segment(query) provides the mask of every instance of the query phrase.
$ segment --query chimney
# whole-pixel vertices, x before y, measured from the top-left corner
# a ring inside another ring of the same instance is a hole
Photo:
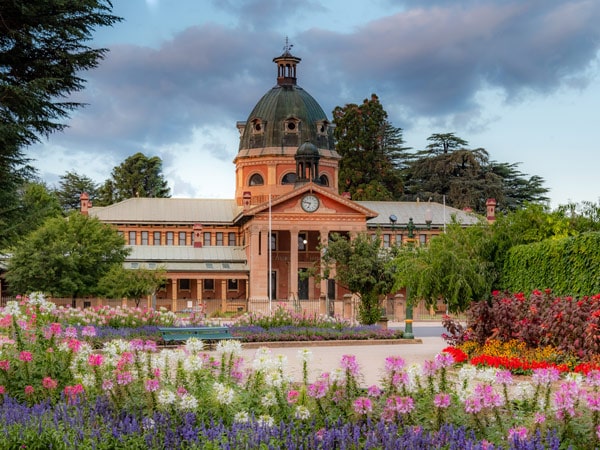
[[[194,248],[201,248],[202,246],[202,238],[201,240],[202,234],[202,225],[197,223],[196,222],[193,226],[193,231],[194,241],[193,239],[194,244]]]
[[[250,208],[251,204],[251,193],[250,191],[246,191],[244,192],[243,193],[243,206],[244,210],[246,210]]]
[[[92,204],[89,198],[89,194],[85,192],[82,192],[80,196],[80,210],[81,214],[85,215],[89,215],[89,208],[93,207],[92,206]]]
[[[486,217],[489,223],[491,223],[495,222],[496,217],[495,216],[495,210],[497,203],[495,199],[491,198],[486,200],[486,205],[487,213],[487,217]]]
[[[348,193],[347,191],[342,193],[342,197],[347,199],[349,200],[351,199],[351,195],[349,191]]]

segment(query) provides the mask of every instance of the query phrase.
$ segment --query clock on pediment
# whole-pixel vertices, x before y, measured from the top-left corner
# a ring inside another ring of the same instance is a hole
[[[301,202],[301,206],[304,211],[309,212],[314,212],[319,208],[320,204],[319,198],[316,195],[312,194],[307,194],[302,198]]]

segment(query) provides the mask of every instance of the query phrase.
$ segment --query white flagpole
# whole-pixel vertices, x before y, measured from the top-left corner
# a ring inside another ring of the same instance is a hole
[[[446,202],[445,195],[443,195],[443,226],[444,234],[446,231]]]
[[[269,289],[268,293],[269,297],[269,309],[270,315],[272,312],[272,262],[272,223],[271,200],[271,193],[269,193],[269,224],[268,247],[268,272],[269,270],[268,277]]]

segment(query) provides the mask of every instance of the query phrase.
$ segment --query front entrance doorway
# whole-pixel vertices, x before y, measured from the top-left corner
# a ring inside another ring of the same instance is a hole
[[[309,300],[309,282],[307,274],[307,268],[300,268],[298,274],[298,296],[299,300]]]

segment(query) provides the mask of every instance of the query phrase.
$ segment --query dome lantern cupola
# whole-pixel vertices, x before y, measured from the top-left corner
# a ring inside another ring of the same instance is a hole
[[[318,148],[310,142],[306,140],[298,149],[295,156],[296,166],[296,183],[312,182],[319,183],[319,164],[320,156]]]
[[[277,82],[278,86],[296,86],[296,66],[302,59],[292,55],[290,51],[293,45],[289,43],[287,36],[286,38],[286,43],[284,47],[284,51],[282,55],[272,59],[277,65],[278,69]]]

